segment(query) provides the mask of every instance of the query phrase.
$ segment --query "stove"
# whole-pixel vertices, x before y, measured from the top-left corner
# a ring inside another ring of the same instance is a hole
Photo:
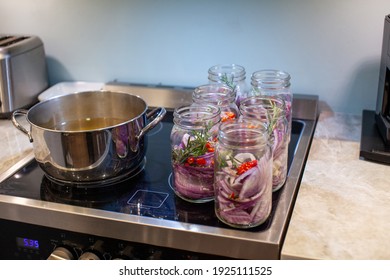
[[[44,174],[32,156],[27,157],[11,170],[0,184],[0,226],[3,230],[0,234],[0,259],[177,259],[220,259],[227,258],[250,259],[279,259],[281,249],[315,126],[317,111],[303,112],[298,108],[314,108],[310,104],[317,104],[317,97],[305,96],[294,96],[294,109],[298,110],[293,118],[292,135],[289,150],[289,175],[284,187],[273,195],[273,210],[267,221],[258,227],[244,230],[231,228],[218,220],[215,215],[213,202],[202,204],[189,203],[177,197],[172,190],[172,171],[170,161],[170,134],[172,127],[172,112],[176,102],[184,103],[190,100],[189,89],[166,88],[114,83],[106,85],[107,89],[124,91],[140,95],[150,107],[164,106],[168,111],[162,122],[146,135],[147,147],[146,155],[142,167],[129,178],[113,185],[97,187],[60,185],[49,180]]]

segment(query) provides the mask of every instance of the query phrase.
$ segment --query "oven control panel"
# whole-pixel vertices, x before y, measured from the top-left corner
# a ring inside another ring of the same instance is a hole
[[[170,248],[166,248],[149,245],[96,236],[40,226],[0,219],[0,259],[7,260],[38,260],[42,259],[55,260],[109,260],[122,259],[126,260],[159,259],[205,259],[222,258],[216,256],[184,251]]]

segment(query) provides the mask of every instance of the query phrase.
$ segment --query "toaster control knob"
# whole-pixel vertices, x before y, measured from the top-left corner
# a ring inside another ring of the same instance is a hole
[[[75,259],[74,255],[69,249],[59,246],[61,247],[58,247],[52,252],[48,258],[48,260],[71,260]]]

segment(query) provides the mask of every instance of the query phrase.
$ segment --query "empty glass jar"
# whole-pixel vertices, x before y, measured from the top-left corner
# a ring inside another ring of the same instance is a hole
[[[215,152],[215,212],[217,217],[224,223],[233,227],[240,228],[248,228],[257,226],[263,223],[268,218],[272,208],[272,153],[266,130],[262,122],[254,119],[244,119],[221,123],[219,128],[218,139]]]
[[[244,67],[236,64],[221,64],[210,67],[208,71],[208,79],[210,83],[218,83],[223,84],[229,87],[235,91],[236,95],[236,104],[239,105],[240,100],[246,97],[248,93],[248,89],[246,81],[246,72]]]
[[[266,125],[273,152],[273,161],[272,184],[273,191],[279,190],[284,184],[287,178],[288,168],[288,148],[290,136],[289,135],[288,124],[284,102],[283,98],[272,96],[252,96],[242,101],[240,105],[240,111],[243,118],[254,118],[260,120]]]
[[[175,194],[186,201],[199,203],[214,200],[214,190],[213,186],[214,180],[214,155],[215,143],[218,131],[218,125],[220,121],[220,109],[212,105],[206,105],[192,104],[179,107],[174,110],[174,125],[172,129],[170,137],[171,143],[171,159],[173,171],[173,187]]]

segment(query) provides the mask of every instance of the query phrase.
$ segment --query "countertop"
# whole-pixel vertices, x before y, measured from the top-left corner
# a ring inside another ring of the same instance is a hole
[[[314,136],[292,215],[281,254],[281,259],[323,259],[327,260],[372,259],[390,259],[390,244],[389,240],[390,224],[390,166],[359,159],[362,116],[348,115],[326,111],[321,113],[319,119]]]
[[[370,162],[359,159],[359,151],[361,128],[361,117],[326,111],[321,112],[306,165],[281,254],[281,259],[390,259],[390,244],[388,240],[390,229],[390,166]],[[17,162],[32,154],[32,146],[27,137],[13,126],[10,120],[0,120],[0,141],[1,145],[0,154],[0,177]]]
[[[18,162],[25,157],[33,154],[33,147],[31,142],[30,144],[28,137],[14,127],[10,119],[0,119],[0,131],[1,129],[0,138],[0,179],[6,171],[10,169]],[[29,127],[25,118],[20,117],[22,118],[18,118],[23,125],[27,128]]]

